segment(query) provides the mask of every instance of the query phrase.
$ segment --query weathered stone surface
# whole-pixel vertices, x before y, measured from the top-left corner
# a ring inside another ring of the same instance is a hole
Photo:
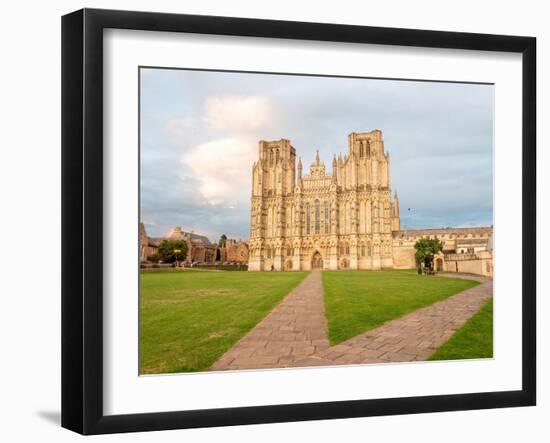
[[[253,329],[215,363],[209,370],[226,370],[249,369],[267,367],[286,367],[293,366],[296,360],[305,358],[329,347],[326,320],[324,312],[323,289],[320,271],[314,271],[303,280],[301,284],[292,291]],[[250,353],[250,349],[256,350]]]
[[[259,159],[254,163],[252,173],[250,251],[248,267],[249,271],[333,269],[376,269],[393,267],[392,254],[393,231],[400,230],[398,196],[390,196],[390,161],[384,146],[382,131],[376,128],[368,132],[354,132],[348,135],[348,152],[345,156],[333,157],[332,171],[328,172],[318,153],[307,174],[303,169],[302,163],[290,141],[286,139],[259,142]],[[375,189],[372,193],[365,191]]]

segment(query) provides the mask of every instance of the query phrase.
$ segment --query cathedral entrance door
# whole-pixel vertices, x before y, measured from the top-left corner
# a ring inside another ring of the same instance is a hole
[[[313,269],[322,269],[323,267],[323,261],[321,256],[319,252],[318,251],[313,255],[311,265],[312,270]]]

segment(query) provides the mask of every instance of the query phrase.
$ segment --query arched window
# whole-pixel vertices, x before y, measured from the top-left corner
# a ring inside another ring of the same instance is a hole
[[[371,245],[372,244],[368,243],[367,248],[367,255],[370,256],[372,255]]]
[[[324,233],[327,234],[328,234],[330,229],[329,214],[329,204],[330,203],[326,202],[324,204]]]
[[[310,207],[309,203],[307,204],[306,205],[306,231],[308,235],[310,234],[311,222]]]
[[[279,151],[277,148],[276,153],[276,161],[278,164],[279,160]]]
[[[315,234],[320,234],[320,204],[319,200],[315,200]]]

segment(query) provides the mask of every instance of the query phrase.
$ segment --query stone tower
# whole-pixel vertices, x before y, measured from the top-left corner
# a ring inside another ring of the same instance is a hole
[[[395,192],[391,208],[392,218],[392,226],[391,228],[392,232],[395,231],[399,231],[400,229],[400,223],[399,206],[399,202],[397,192]]]
[[[287,235],[287,215],[294,191],[296,179],[296,153],[289,140],[283,139],[276,141],[259,141],[259,160],[253,164],[253,170],[251,212],[251,241],[255,242],[258,248],[266,253],[269,252],[269,259],[276,269],[281,269],[282,258],[281,245],[283,240]],[[260,270],[264,268],[265,254],[258,254],[249,258],[249,268]],[[279,239],[270,243],[268,252],[264,247],[264,238]]]

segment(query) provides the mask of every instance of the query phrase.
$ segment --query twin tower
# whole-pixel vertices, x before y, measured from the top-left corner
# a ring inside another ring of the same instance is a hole
[[[396,193],[392,201],[390,187],[390,159],[384,148],[384,142],[380,129],[364,133],[351,133],[348,137],[348,154],[333,158],[331,172],[327,173],[324,163],[320,161],[318,151],[315,161],[309,166],[309,173],[304,173],[301,159],[296,163],[296,151],[289,140],[259,141],[259,160],[254,163],[252,173],[251,222],[249,266],[249,271],[332,269],[369,269],[392,268],[392,232],[400,229],[398,197]]]

